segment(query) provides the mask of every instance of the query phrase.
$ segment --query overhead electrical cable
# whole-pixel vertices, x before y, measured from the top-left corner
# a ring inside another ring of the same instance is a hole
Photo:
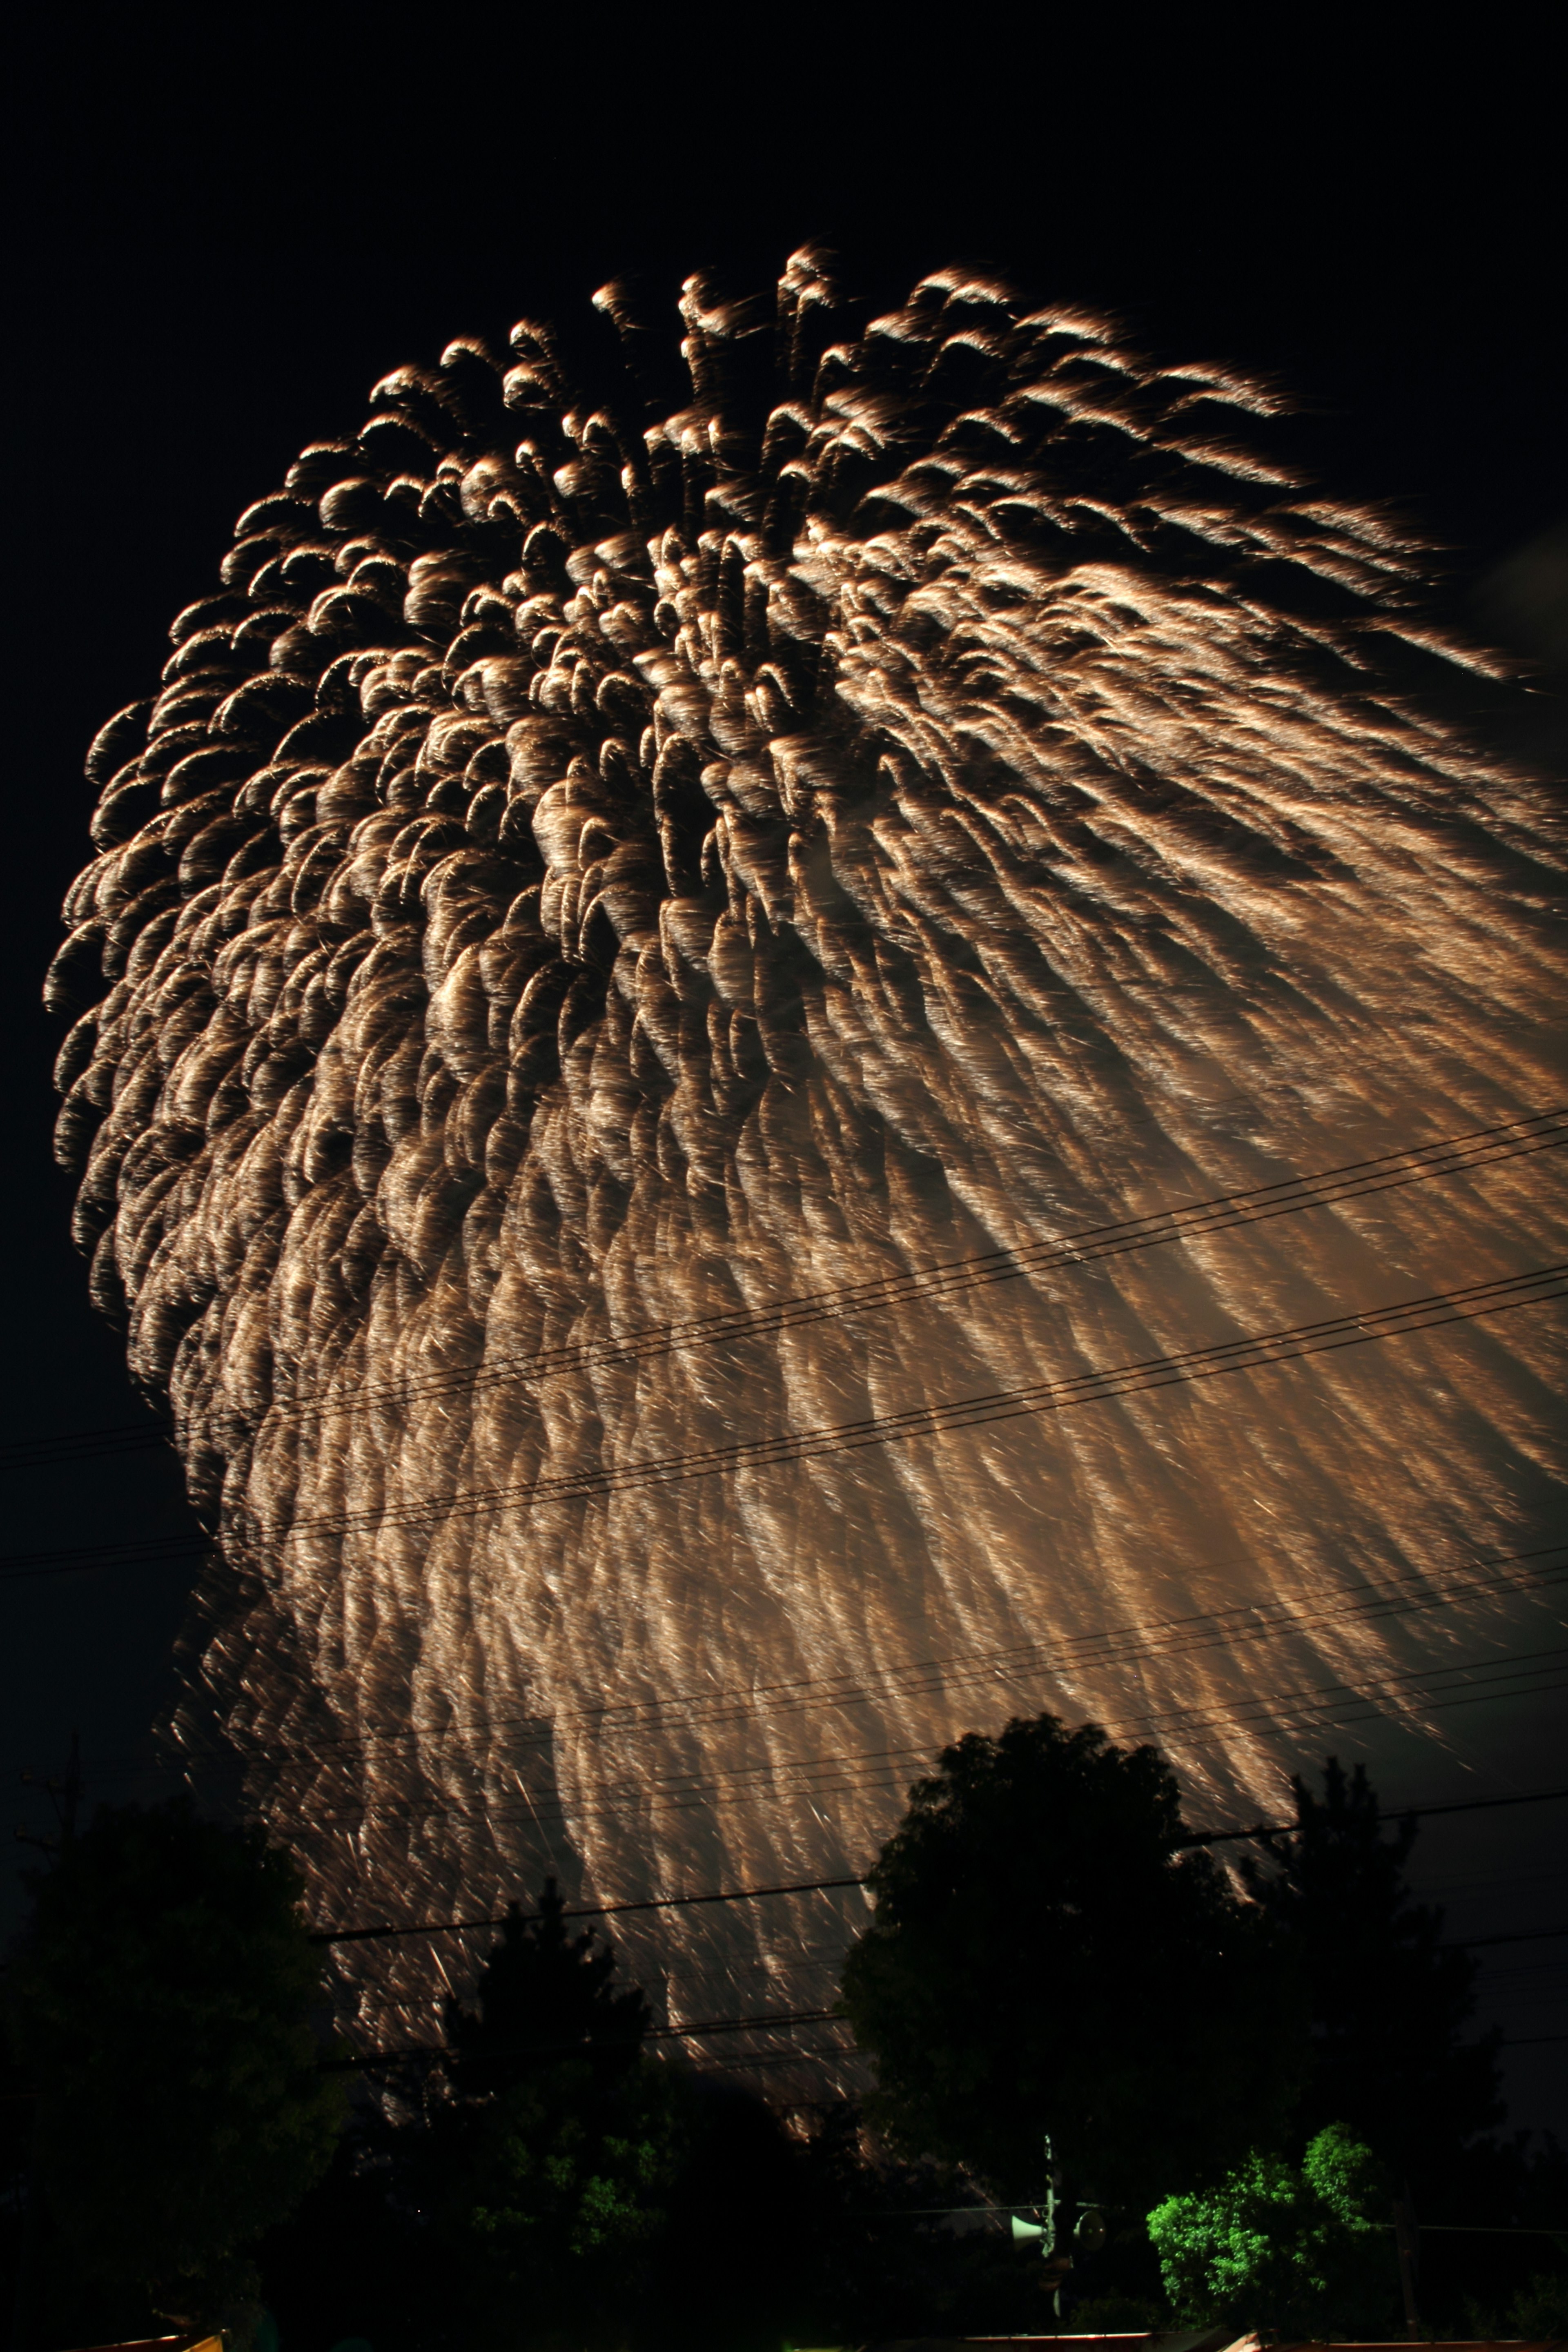
[[[70,1431],[52,1436],[42,1436],[0,1444],[0,1470],[15,1471],[26,1468],[58,1466],[88,1458],[100,1458],[140,1453],[171,1445],[174,1425],[166,1416],[155,1420]]]
[[[1555,1926],[1550,1927],[1493,1935],[1483,1937],[1448,1939],[1455,1948],[1477,1949],[1531,1941],[1555,1939],[1568,1937],[1568,1927]]]
[[[599,1802],[545,1806],[531,1802],[514,1813],[489,1803],[468,1805],[441,1801],[361,1805],[295,1817],[277,1811],[268,1817],[293,1829],[378,1822],[460,1820],[494,1823],[508,1821],[558,1827],[646,1807],[666,1811],[901,1790],[909,1769],[929,1765],[929,1748],[905,1748],[839,1753],[778,1765],[768,1763],[706,1776],[685,1773],[668,1776],[661,1785],[644,1780],[601,1783],[593,1793]],[[1431,1713],[1495,1698],[1554,1692],[1568,1686],[1568,1648],[1407,1671],[1363,1685],[1330,1684],[1259,1696],[1244,1707],[1174,1709],[1103,1726],[1116,1738],[1128,1739],[1161,1731],[1201,1748],[1202,1735],[1248,1723],[1302,1735],[1379,1717],[1381,1699]],[[1456,1675],[1486,1679],[1454,1685]]]
[[[742,2031],[777,2032],[809,2023],[847,2022],[834,2010],[778,2013],[749,2019],[715,2021],[691,2026],[647,2030],[645,2040],[698,2039]],[[358,2070],[404,2063],[433,2063],[454,2053],[446,2043],[426,2043],[373,2052],[323,2063],[331,2067]],[[862,2054],[856,2046],[831,2045],[798,2048],[784,2053],[762,2053],[733,2060],[710,2071],[740,2071],[784,2063],[854,2058]],[[1498,2047],[1531,2047],[1568,2041],[1568,2033],[1504,2038]],[[1479,2231],[1479,2234],[1560,2235],[1549,2230]],[[522,2052],[516,2054],[554,2054],[555,2044],[539,2053]],[[1433,2225],[1433,2230],[1457,2229],[1463,2225]]]
[[[719,1903],[745,1902],[804,1893],[864,1886],[868,1882],[865,1874],[744,1888],[564,1908],[560,1916],[571,1919],[604,1917]],[[378,1926],[313,1934],[312,1942],[333,1946],[370,1940],[385,1940],[452,1932],[472,1932],[501,1927],[511,1913],[475,1919]],[[1501,1797],[1375,1810],[1375,1820],[1402,1822],[1568,1799],[1568,1786]],[[1186,1833],[1173,1843],[1184,1849],[1294,1834],[1299,1822],[1263,1822]],[[520,1914],[526,1921],[541,1915]]]
[[[767,2012],[750,2017],[710,2020],[685,2025],[654,2026],[646,2029],[642,2039],[651,2041],[698,2039],[744,2031],[778,2031],[809,2023],[847,2022],[832,2009]],[[416,2043],[396,2049],[372,2052],[326,2063],[330,2067],[360,2068],[405,2062],[432,2062],[455,2053],[446,2043]],[[580,2041],[570,2043],[521,2045],[507,2053],[517,2056],[549,2055],[581,2052],[589,2045]]]
[[[216,1549],[215,1538],[198,1530],[146,1538],[115,1541],[97,1545],[52,1549],[0,1557],[0,1583],[98,1570],[142,1567],[178,1562],[203,1557]]]
[[[610,1700],[574,1712],[578,1718],[596,1719],[601,1738],[657,1737],[673,1722],[709,1729],[811,1709],[861,1706],[1064,1669],[1079,1672],[1273,1638],[1360,1619],[1425,1612],[1496,1595],[1552,1590],[1568,1579],[1568,1561],[1546,1567],[1532,1565],[1568,1547],[1561,1541],[1500,1558],[1473,1570],[1434,1569],[1347,1587],[1328,1580],[1306,1589],[1310,1605],[1303,1610],[1300,1593],[1140,1625],[1136,1623],[1060,1639],[916,1661],[877,1675],[817,1677],[716,1692],[688,1691],[647,1705]],[[307,1751],[279,1751],[258,1746],[241,1750],[247,1759],[285,1769],[295,1760],[314,1767],[335,1748],[354,1752],[364,1743],[432,1742],[463,1733],[461,1721],[443,1726],[369,1727],[337,1739],[313,1739]],[[552,1733],[543,1729],[511,1745],[513,1758],[550,1748]],[[489,1719],[489,1731],[539,1723],[531,1717]]]
[[[638,1362],[684,1349],[771,1334],[844,1316],[895,1308],[924,1297],[946,1295],[1259,1222],[1433,1179],[1457,1175],[1568,1144],[1568,1107],[1559,1107],[1384,1155],[1073,1232],[1017,1249],[992,1251],[747,1307],[648,1326],[620,1334],[392,1382],[359,1387],[348,1397],[320,1402],[309,1395],[254,1400],[247,1409],[362,1414],[375,1408],[482,1391],[494,1385],[553,1377],[563,1370]]]
[[[921,1297],[986,1286],[1069,1265],[1189,1238],[1432,1179],[1458,1175],[1568,1144],[1568,1107],[1561,1107],[1356,1162],[1162,1210],[1105,1225],[1085,1227],[1040,1244],[982,1254],[840,1286],[799,1294],[767,1305],[660,1324],[575,1345],[358,1389],[351,1399],[256,1399],[253,1408],[339,1414],[479,1391],[493,1384],[549,1377],[563,1370],[648,1360],[685,1347],[771,1333],[854,1313],[886,1310]],[[17,1469],[153,1450],[173,1442],[174,1423],[163,1417],[0,1444],[0,1468]]]
[[[741,2032],[778,2032],[808,2024],[848,2025],[849,2021],[837,2008],[759,2012],[749,2016],[703,2020],[683,2024],[648,2027],[642,2037],[647,2041],[697,2040]],[[333,2063],[343,2066],[363,2068],[405,2062],[433,2062],[456,2053],[447,2043],[415,2043],[396,2049],[369,2052]],[[553,2055],[559,2051],[582,2049],[582,2042],[573,2044],[523,2045],[508,2055]],[[845,2057],[858,2054],[854,2049],[830,2047],[790,2053],[803,2059]],[[1500,2046],[1527,2046],[1568,2039],[1568,2035],[1541,2035],[1505,2040]],[[1432,2225],[1434,2231],[1460,2225]],[[1552,2234],[1531,2230],[1521,2234]],[[987,2208],[942,2210],[984,2210]]]
[[[1373,1308],[1041,1382],[685,1453],[481,1487],[460,1488],[415,1502],[294,1519],[288,1538],[428,1524],[503,1508],[604,1495],[737,1470],[771,1468],[872,1446],[921,1439],[1256,1369],[1549,1302],[1568,1295],[1568,1260],[1521,1273],[1420,1296]]]

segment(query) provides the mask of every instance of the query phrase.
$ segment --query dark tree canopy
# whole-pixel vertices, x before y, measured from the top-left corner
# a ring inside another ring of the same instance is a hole
[[[568,1935],[555,1884],[547,1881],[538,1917],[528,1919],[514,1906],[480,1979],[472,2011],[453,2007],[448,2018],[450,2098],[435,2105],[415,2172],[455,2290],[448,2299],[479,2330],[504,2328],[507,2341],[552,2346],[564,2328],[574,2342],[616,2338],[636,2304],[678,2164],[681,2136],[674,2081],[642,2052],[649,2014],[641,1990],[616,1989],[614,1953],[590,1932]]]
[[[393,2121],[366,2115],[302,2215],[262,2250],[267,2302],[279,2321],[285,2352],[321,2352],[343,2337],[365,2336],[380,2352],[429,2352],[490,2342],[525,2352],[633,2345],[641,2352],[780,2352],[786,2344],[846,2344],[966,2325],[1022,2333],[1050,2317],[1044,2267],[996,2234],[953,2238],[927,2210],[948,2200],[939,2168],[866,2160],[854,2106],[835,2106],[808,2140],[730,2074],[659,2066],[641,2053],[648,2011],[640,1991],[617,1988],[611,1954],[588,1934],[569,1935],[554,1889],[547,1887],[539,1919],[510,1918],[467,2009],[450,2014],[447,2040],[456,2053],[445,2087],[412,2116],[399,2098]]]
[[[1495,2033],[1465,2039],[1476,2005],[1477,1964],[1466,1951],[1443,1945],[1443,1912],[1414,1901],[1405,1874],[1417,1827],[1410,1819],[1387,1834],[1363,1767],[1347,1775],[1336,1759],[1327,1759],[1321,1799],[1295,1779],[1296,1828],[1274,1844],[1270,1866],[1254,1866],[1247,1874],[1261,1905],[1298,1954],[1311,2006],[1310,2054],[1299,2122],[1308,2136],[1338,2120],[1354,2128],[1397,2177],[1445,2186],[1467,2141],[1502,2122]]]
[[[1006,2198],[1039,2196],[1046,2133],[1085,2194],[1146,2204],[1174,2188],[1201,2185],[1285,2128],[1302,2035],[1293,1980],[1269,1922],[1203,1853],[1176,1851],[1183,1827],[1174,1777],[1152,1748],[1118,1748],[1092,1724],[1075,1731],[1046,1714],[1011,1722],[997,1738],[971,1735],[943,1752],[937,1774],[914,1787],[908,1813],[870,1874],[876,1916],[851,1953],[843,1979],[843,2007],[879,2072],[879,2116],[901,2146],[970,2165]]]
[[[7,2021],[17,2066],[39,2095],[35,2176],[46,2219],[44,2307],[101,2313],[107,2325],[140,2326],[152,2306],[204,2318],[232,2284],[247,2242],[287,2214],[328,2165],[342,2116],[341,2088],[321,2070],[310,2014],[321,2001],[321,1954],[309,1943],[296,1869],[257,1833],[204,1822],[180,1799],[153,1811],[101,1809],[86,1832],[66,1842],[52,1870],[34,1876],[35,1916],[8,1972]]]
[[[565,1925],[563,1901],[553,1880],[546,1880],[538,1916],[528,1919],[513,1903],[479,1979],[471,2011],[454,2001],[448,2011],[448,2041],[455,2053],[451,2078],[465,2100],[483,2097],[550,2074],[565,2060],[584,2063],[595,2087],[610,2087],[637,2064],[651,2017],[640,1987],[616,1988],[615,1953],[590,1930],[570,1935]]]

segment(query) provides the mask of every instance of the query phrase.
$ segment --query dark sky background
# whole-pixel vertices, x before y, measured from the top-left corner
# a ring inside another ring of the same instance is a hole
[[[1037,295],[1117,309],[1162,351],[1268,370],[1303,398],[1302,443],[1331,488],[1414,511],[1449,546],[1453,607],[1563,659],[1562,530],[1568,509],[1563,298],[1549,179],[1548,71],[1500,18],[1492,46],[1433,57],[1369,49],[1350,16],[1301,20],[1301,52],[1240,55],[1217,16],[1208,54],[1172,35],[1152,52],[1127,16],[1096,47],[1065,47],[1039,16],[1028,37],[992,12],[964,11],[916,44],[912,18],[674,16],[636,39],[616,16],[398,18],[345,8],[306,16],[94,15],[58,9],[11,63],[6,512],[6,761],[0,781],[6,1192],[0,1633],[0,1838],[50,1827],[47,1803],[17,1776],[59,1769],[79,1728],[90,1800],[130,1793],[170,1676],[189,1561],[18,1576],[6,1563],[37,1550],[193,1534],[172,1455],[153,1452],[27,1468],[14,1458],[30,1442],[143,1417],[68,1237],[68,1189],[48,1156],[57,1029],[37,1005],[62,893],[88,851],[81,754],[100,723],[156,677],[172,613],[208,589],[237,510],[273,486],[302,442],[357,424],[370,384],[405,358],[432,359],[453,333],[570,310],[628,267],[670,289],[699,264],[765,287],[795,244],[821,236],[886,297],[952,258],[1005,264]],[[1424,1881],[1449,1900],[1455,1933],[1497,1935],[1568,1922],[1561,1869],[1568,1806],[1540,1805],[1433,1826],[1418,1849]],[[1470,1709],[1464,1755],[1397,1751],[1386,1793],[1413,1801],[1568,1784],[1561,1697]],[[1562,1941],[1500,1947],[1489,1960],[1486,2011],[1505,2022],[1516,2121],[1568,2125],[1566,2034]],[[1548,693],[1496,721],[1514,743],[1562,762],[1564,702]],[[0,1927],[16,1915],[7,1866]]]

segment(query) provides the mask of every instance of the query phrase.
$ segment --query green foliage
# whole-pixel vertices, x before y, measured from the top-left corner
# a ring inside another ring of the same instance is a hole
[[[8,1973],[7,2021],[18,2065],[40,2094],[33,2175],[47,2217],[46,2258],[57,2305],[135,2318],[153,2305],[203,2317],[242,2281],[245,2244],[291,2210],[329,2162],[342,2113],[341,2086],[321,2073],[309,2017],[321,1997],[320,1955],[308,1941],[296,1870],[256,1833],[206,1823],[182,1800],[152,1811],[101,1809],[87,1831],[66,1843],[52,1871],[34,1876],[35,1917]]]
[[[513,2085],[497,2095],[470,2123],[462,2208],[464,2225],[486,2240],[519,2281],[561,2262],[574,2268],[597,2252],[647,2242],[664,2218],[658,2200],[669,2182],[672,2116],[668,2081],[649,2062],[638,2060],[607,2098],[586,2064],[566,2061],[552,2068],[544,2081]]]
[[[920,2154],[908,2163],[846,2103],[804,2138],[736,2084],[652,2066],[643,2054],[647,2007],[591,1935],[571,1936],[552,1886],[533,1923],[513,1916],[491,1955],[471,2007],[447,2018],[453,2060],[437,2095],[406,2124],[364,2119],[305,2215],[263,2251],[268,2302],[303,2352],[363,2335],[382,2352],[433,2352],[477,2338],[516,2347],[624,2344],[743,2352],[953,2333],[1042,2334],[1054,2326],[1045,2265],[998,2231],[957,2235],[930,2210],[975,2200],[978,2167],[1004,2198],[1038,2196],[1047,2127],[1078,2175],[1067,2190],[1109,2206],[1110,2240],[1071,2273],[1068,2328],[1142,2330],[1162,2318],[1160,2261],[1140,2218],[1163,2187],[1198,2191],[1162,2206],[1167,2279],[1196,2316],[1234,2297],[1238,2323],[1379,2332],[1394,2318],[1396,2274],[1388,2197],[1360,2134],[1320,2131],[1300,2168],[1247,2150],[1294,2145],[1289,2105],[1307,2028],[1287,1961],[1290,1947],[1313,1958],[1325,2040],[1329,1990],[1352,2018],[1355,1987],[1325,1964],[1342,1916],[1376,2003],[1386,1999],[1376,1920],[1410,1952],[1393,1840],[1363,1837],[1370,1795],[1299,1801],[1308,1828],[1262,1906],[1250,1909],[1202,1856],[1179,1856],[1177,1792],[1160,1759],[1044,1719],[949,1751],[881,1861],[876,1922],[849,1971],[857,2025],[882,2064],[880,2119]],[[1545,2241],[1435,2233],[1423,2241],[1422,2312],[1456,2315],[1479,2285],[1503,2312]],[[1548,2225],[1564,2210],[1563,2164],[1494,2148],[1495,2195],[1428,2206],[1430,2215]],[[1379,2032],[1377,2008],[1354,2028],[1363,2051]]]
[[[1310,2135],[1334,2119],[1348,2123],[1394,2171],[1414,2182],[1418,2201],[1460,2193],[1460,2158],[1467,2141],[1501,2121],[1496,2032],[1466,2041],[1463,2034],[1475,2008],[1476,1961],[1462,1949],[1443,1948],[1443,1912],[1413,1901],[1404,1873],[1417,1832],[1413,1820],[1387,1834],[1363,1767],[1350,1776],[1330,1757],[1321,1799],[1295,1779],[1296,1827],[1274,1845],[1269,1864],[1249,1869],[1251,1891],[1298,1956],[1312,2017],[1309,2071],[1303,2088],[1299,2126]]]
[[[1568,2275],[1538,2273],[1516,2295],[1510,2307],[1509,2334],[1527,2339],[1568,2339]]]
[[[1046,2132],[1086,2195],[1143,2203],[1171,2179],[1208,2179],[1285,2128],[1304,2027],[1277,1937],[1205,1853],[1175,1850],[1183,1831],[1174,1777],[1153,1748],[1118,1749],[1094,1725],[1071,1732],[1052,1715],[1011,1722],[996,1739],[971,1735],[942,1755],[938,1774],[914,1787],[908,1813],[871,1874],[876,1916],[848,1958],[841,2005],[877,2066],[880,2092],[872,2114],[898,2147],[973,2167],[1005,2198],[1038,2196]]]
[[[1518,2266],[1511,2280],[1492,2279],[1479,2295],[1473,2290],[1478,2283],[1472,2275],[1463,2304],[1464,2334],[1472,2340],[1568,2339],[1568,2228],[1555,2233],[1554,2243],[1546,2234],[1551,2223],[1518,2225],[1528,2234],[1529,2262]],[[1560,2182],[1551,2202],[1552,2219],[1560,2220],[1565,2210]],[[1547,2244],[1552,2244],[1557,2267],[1544,2272],[1537,2268]]]
[[[1342,2126],[1330,2126],[1311,2141],[1299,2170],[1279,2158],[1254,2152],[1213,2191],[1170,2197],[1149,2215],[1148,2228],[1159,2255],[1167,2293],[1184,2322],[1196,2326],[1226,2325],[1321,2339],[1328,2334],[1384,2326],[1392,2311],[1396,2275],[1393,2235],[1381,2222],[1387,2198],[1371,2151]]]
[[[611,2338],[638,2296],[645,2252],[659,2232],[683,2142],[676,2081],[641,2049],[649,2017],[641,1990],[614,1988],[615,1957],[591,1933],[567,1935],[558,1890],[547,1882],[538,1919],[525,1919],[514,1906],[481,1978],[473,2011],[451,2011],[451,2098],[434,2107],[415,2169],[425,2208],[463,2284],[459,2297],[480,2327],[504,2326],[511,2341],[550,2343],[563,2327],[595,2328]]]

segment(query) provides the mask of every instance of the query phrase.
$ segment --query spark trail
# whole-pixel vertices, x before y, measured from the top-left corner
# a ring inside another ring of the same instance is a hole
[[[1452,684],[1491,673],[1426,615],[1421,548],[1379,516],[1323,499],[1269,451],[1278,397],[1224,368],[1156,366],[1103,321],[947,271],[872,318],[802,252],[768,306],[685,287],[682,398],[648,391],[656,342],[617,287],[595,297],[603,347],[522,321],[504,354],[469,339],[378,385],[358,436],[316,445],[241,519],[216,591],[179,615],[160,693],[112,719],[92,749],[98,856],[74,887],[50,998],[77,1017],[61,1055],[60,1152],[79,1171],[79,1237],[222,1541],[175,1744],[198,1760],[216,1727],[243,1760],[248,1801],[296,1843],[324,1919],[493,1911],[547,1865],[598,1901],[857,1872],[896,1812],[898,1780],[986,1707],[1047,1704],[1149,1727],[1215,1803],[1273,1800],[1293,1731],[1368,1706],[1411,1723],[1534,1670],[1508,1664],[1546,1586],[1484,1572],[1561,1532],[1562,1467],[1549,1398],[1561,1363],[1561,849],[1542,787],[1492,762],[1447,713]],[[659,1930],[675,2021],[821,1996],[795,1904],[684,1913]],[[444,1961],[404,1949],[342,1962],[416,2015]],[[1238,1612],[1245,1642],[1108,1643],[1105,1626]]]

